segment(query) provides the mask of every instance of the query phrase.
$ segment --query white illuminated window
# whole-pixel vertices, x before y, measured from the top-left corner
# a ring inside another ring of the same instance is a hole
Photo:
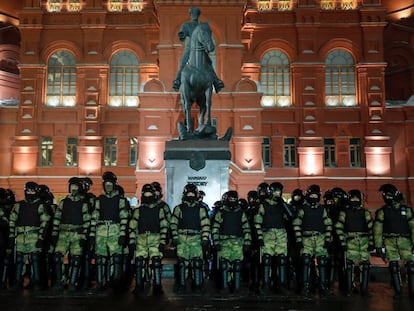
[[[338,106],[349,107],[356,106],[355,75],[355,67],[352,55],[346,51],[337,49],[331,52],[327,55],[325,63],[325,102],[326,106],[333,107]]]
[[[139,89],[139,80],[138,59],[135,54],[129,51],[120,51],[113,56],[110,63],[109,105],[113,107],[137,107],[139,103],[138,93]]]
[[[261,61],[260,89],[263,94],[261,102],[263,107],[287,107],[291,105],[290,86],[290,63],[286,54],[279,50],[271,50],[264,55]]]
[[[40,166],[45,167],[53,166],[52,165],[53,143],[53,141],[51,137],[43,137],[41,140],[41,147]]]
[[[321,9],[326,10],[334,10],[335,8],[335,0],[321,0],[320,5]]]
[[[52,107],[72,107],[76,105],[76,61],[74,56],[70,52],[62,50],[52,54],[48,61],[47,78],[46,105]]]
[[[65,156],[66,161],[65,165],[68,166],[72,166],[76,167],[78,164],[78,154],[77,150],[78,140],[76,137],[68,137],[66,143],[66,158]]]
[[[60,12],[62,8],[62,0],[48,0],[46,4],[46,8],[48,12]]]
[[[116,166],[117,164],[117,138],[113,137],[107,137],[105,138],[104,151],[104,166]]]

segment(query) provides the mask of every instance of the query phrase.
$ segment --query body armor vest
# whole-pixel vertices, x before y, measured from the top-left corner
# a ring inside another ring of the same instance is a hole
[[[115,223],[119,223],[120,222],[119,209],[119,205],[120,197],[118,196],[112,197],[110,198],[106,196],[102,195],[99,197],[100,205],[100,220],[111,220]]]
[[[63,204],[61,222],[62,224],[66,224],[81,225],[83,222],[83,213],[82,209],[83,201],[81,200],[77,201],[73,201],[69,198],[65,198]]]
[[[275,206],[273,206],[267,202],[265,202],[263,206],[264,206],[265,214],[264,212],[263,218],[262,229],[270,229],[274,228],[279,229],[284,228],[284,216],[283,209],[279,204]]]
[[[325,232],[326,230],[323,217],[324,207],[321,205],[316,208],[312,208],[307,205],[303,205],[304,215],[302,221],[302,231],[310,231]]]
[[[410,230],[408,222],[406,215],[402,215],[402,209],[407,209],[407,207],[403,206],[399,209],[387,207],[383,208],[384,215],[383,230],[384,233],[391,233],[398,234],[406,236],[410,236]]]
[[[243,236],[242,223],[242,218],[243,212],[241,209],[237,211],[231,211],[223,210],[222,212],[222,216],[223,220],[220,227],[220,234],[223,235],[231,235],[241,237]]]
[[[197,205],[193,207],[188,207],[184,205],[181,205],[181,208],[182,216],[179,220],[178,225],[178,229],[180,229],[201,230],[200,211],[200,206]]]
[[[139,207],[138,231],[139,235],[140,234],[148,232],[155,233],[160,233],[160,216],[159,218],[160,209],[159,205],[152,207],[152,208],[145,204]]]
[[[344,228],[345,232],[368,232],[368,228],[367,223],[365,217],[365,210],[362,208],[354,209],[356,208],[347,208],[346,210],[345,208],[346,218]]]
[[[18,214],[17,226],[28,226],[39,227],[41,223],[40,218],[40,216],[38,210],[40,204],[39,200],[38,202],[30,203],[25,201],[21,201],[20,203],[19,216]]]

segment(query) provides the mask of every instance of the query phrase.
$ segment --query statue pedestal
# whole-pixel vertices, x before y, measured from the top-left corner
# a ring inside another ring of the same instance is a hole
[[[231,156],[228,141],[196,140],[178,140],[176,141],[167,141],[164,154],[166,178],[165,193],[166,197],[165,199],[172,209],[181,202],[184,186],[188,183],[192,183],[196,185],[199,190],[203,190],[206,194],[204,201],[211,207],[216,201],[221,199],[222,194],[228,191],[229,183],[229,167]]]

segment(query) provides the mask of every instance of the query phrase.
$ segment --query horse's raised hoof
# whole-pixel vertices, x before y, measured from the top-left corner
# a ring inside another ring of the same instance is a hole
[[[218,79],[219,80],[217,80],[213,82],[214,88],[216,93],[219,93],[225,86],[223,81]]]
[[[181,84],[180,80],[175,80],[174,79],[172,88],[177,92],[179,91],[180,85]]]

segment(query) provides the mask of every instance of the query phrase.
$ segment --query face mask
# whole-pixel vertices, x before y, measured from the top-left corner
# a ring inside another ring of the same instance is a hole
[[[25,194],[25,199],[28,201],[34,201],[37,197],[37,195],[35,194]]]
[[[316,197],[308,197],[306,200],[309,204],[313,206],[318,204],[319,203],[319,199],[318,197],[314,198]]]
[[[154,196],[141,196],[143,197],[141,199],[142,203],[149,204],[153,203],[155,199]]]
[[[355,208],[360,207],[360,202],[358,201],[350,201],[349,203],[351,207]]]
[[[185,201],[192,203],[196,201],[197,199],[197,197],[193,196],[185,196]]]

